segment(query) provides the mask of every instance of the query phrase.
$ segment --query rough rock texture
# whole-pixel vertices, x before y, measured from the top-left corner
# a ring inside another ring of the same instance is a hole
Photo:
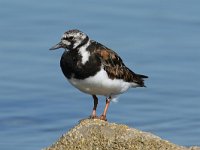
[[[125,125],[121,125],[113,123],[110,123],[96,119],[95,120],[89,119],[85,119],[87,120],[83,120],[76,126],[67,133],[62,136],[58,141],[48,148],[45,149],[48,150],[200,150],[200,148],[198,147],[192,147],[188,148],[176,145],[160,138],[150,133],[144,132],[138,130],[133,128],[129,128],[129,127]]]

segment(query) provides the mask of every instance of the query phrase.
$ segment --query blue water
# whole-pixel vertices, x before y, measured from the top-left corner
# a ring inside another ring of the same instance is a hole
[[[174,0],[162,1],[156,0],[152,1],[146,0],[138,1],[128,0],[126,1],[114,0],[91,1],[93,0],[77,1],[63,0],[59,1],[47,0],[41,1],[37,0],[33,1],[21,0],[14,1],[8,0],[0,0],[0,86],[0,149],[5,150],[31,150],[40,149],[50,145],[77,123],[81,119],[85,118],[90,115],[93,103],[91,96],[84,94],[80,92],[69,84],[64,77],[59,66],[59,59],[64,50],[50,51],[48,49],[59,41],[61,36],[64,31],[74,28],[80,29],[88,34],[91,38],[96,40],[115,50],[123,59],[126,65],[136,72],[145,74],[150,77],[146,82],[147,88],[130,89],[126,94],[121,95],[118,103],[112,103],[109,109],[108,116],[109,122],[115,122],[125,124],[157,135],[174,143],[187,146],[194,145],[200,145],[200,68],[200,1],[194,0]],[[102,96],[100,102],[98,109],[98,115],[102,112],[105,102]]]

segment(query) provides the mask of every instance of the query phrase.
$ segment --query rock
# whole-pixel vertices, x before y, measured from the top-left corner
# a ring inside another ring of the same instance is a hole
[[[188,148],[181,146],[176,145],[160,138],[159,137],[147,132],[143,132],[133,128],[129,128],[129,127],[125,125],[121,125],[107,122],[96,119],[92,120],[93,119],[87,119],[83,120],[76,126],[67,133],[62,136],[58,141],[51,146],[45,149],[48,150],[200,150],[200,148],[198,147],[194,147]]]

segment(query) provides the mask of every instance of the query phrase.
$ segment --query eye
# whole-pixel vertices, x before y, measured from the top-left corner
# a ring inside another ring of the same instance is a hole
[[[73,36],[71,36],[67,39],[72,40],[73,40]]]

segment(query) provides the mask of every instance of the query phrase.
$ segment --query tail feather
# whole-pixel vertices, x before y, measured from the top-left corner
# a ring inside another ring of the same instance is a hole
[[[140,74],[136,74],[138,77],[143,78],[148,78],[148,76]]]
[[[136,83],[141,87],[146,87],[144,83],[144,79],[147,78],[148,78],[148,76],[139,74],[135,74],[137,77],[137,82]]]

